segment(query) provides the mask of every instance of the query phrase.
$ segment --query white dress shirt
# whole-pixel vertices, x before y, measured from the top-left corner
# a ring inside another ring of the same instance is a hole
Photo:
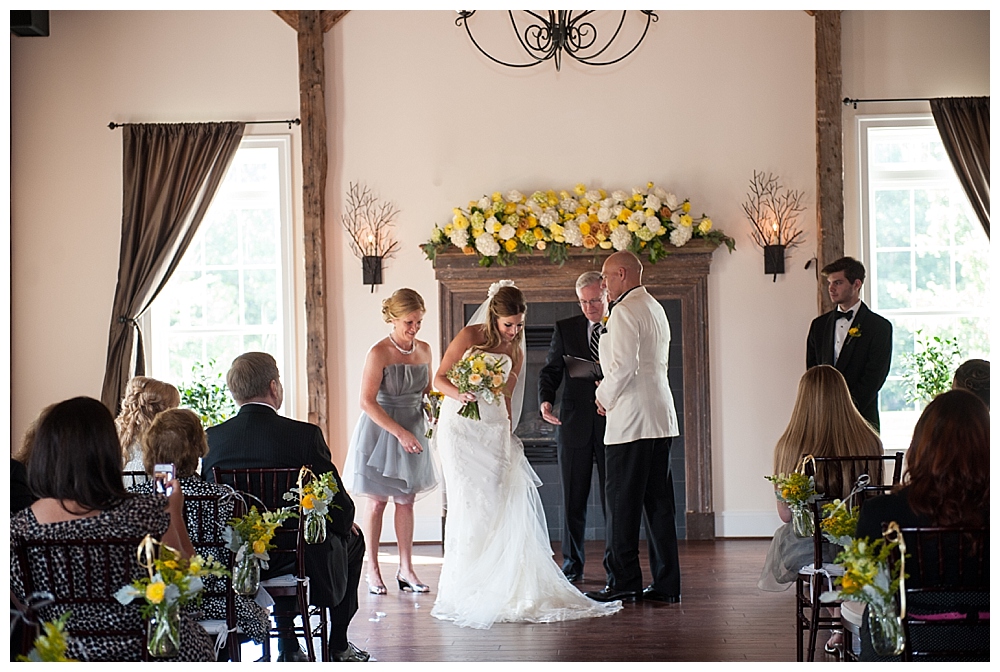
[[[847,338],[847,334],[853,323],[857,319],[858,311],[862,302],[860,299],[847,311],[842,310],[838,305],[837,309],[838,313],[843,312],[853,311],[852,319],[836,319],[834,338],[834,362],[838,361],[841,350]]]

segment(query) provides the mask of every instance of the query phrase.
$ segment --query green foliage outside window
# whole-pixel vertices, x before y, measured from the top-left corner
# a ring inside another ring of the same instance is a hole
[[[230,395],[226,386],[221,372],[215,374],[211,373],[215,367],[215,360],[211,359],[205,364],[197,361],[192,368],[193,377],[191,382],[178,385],[181,397],[181,406],[192,410],[200,416],[203,425],[207,428],[222,423],[237,412],[236,406]]]
[[[905,394],[908,401],[918,403],[922,406],[931,401],[936,396],[951,389],[954,372],[962,359],[957,338],[939,336],[925,337],[921,330],[916,330],[916,347],[914,353],[903,353],[903,379],[906,385]]]

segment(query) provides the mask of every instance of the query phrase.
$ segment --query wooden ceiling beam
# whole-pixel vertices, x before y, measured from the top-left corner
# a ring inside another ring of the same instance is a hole
[[[350,10],[322,10],[320,13],[320,23],[323,33],[327,32],[345,16],[349,13]],[[300,10],[273,10],[275,14],[294,30],[298,31]]]

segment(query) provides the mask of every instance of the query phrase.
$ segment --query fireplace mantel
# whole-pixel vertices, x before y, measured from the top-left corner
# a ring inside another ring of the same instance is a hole
[[[697,238],[682,247],[671,250],[670,255],[654,264],[643,259],[643,284],[654,297],[661,300],[677,299],[682,303],[682,357],[684,410],[681,430],[685,438],[685,466],[687,539],[713,539],[715,530],[712,494],[707,278],[715,245]],[[506,278],[513,279],[525,295],[529,304],[539,302],[573,302],[577,300],[574,287],[578,275],[589,270],[600,270],[610,251],[573,248],[563,266],[554,264],[541,254],[520,257],[513,265],[483,267],[478,264],[478,257],[456,251],[437,254],[434,264],[436,278],[440,283],[440,328],[442,353],[464,324],[465,304],[478,305],[485,299],[485,291],[490,283]]]

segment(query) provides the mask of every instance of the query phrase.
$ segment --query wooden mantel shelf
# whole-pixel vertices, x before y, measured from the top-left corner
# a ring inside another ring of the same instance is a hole
[[[684,436],[687,539],[713,539],[715,534],[712,494],[707,278],[716,244],[696,238],[680,248],[670,248],[671,254],[655,263],[643,259],[643,284],[658,300],[679,300],[681,304],[681,328],[684,410],[681,430]],[[576,302],[575,281],[585,271],[600,270],[611,250],[572,248],[564,265],[553,264],[541,253],[519,256],[516,263],[505,266],[494,264],[488,267],[480,266],[478,255],[468,255],[456,250],[439,253],[433,263],[436,278],[440,283],[440,327],[442,353],[464,324],[466,305],[478,306],[485,298],[490,283],[507,278],[514,280],[530,304],[546,302]],[[671,325],[675,330],[672,338],[677,339],[677,325]]]

